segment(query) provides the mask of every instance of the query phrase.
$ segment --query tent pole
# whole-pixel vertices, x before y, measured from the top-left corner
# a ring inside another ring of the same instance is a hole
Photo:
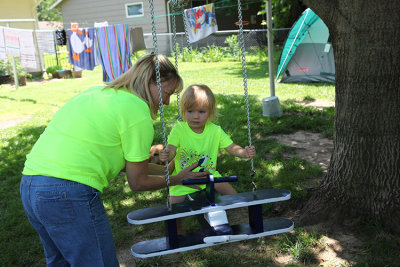
[[[267,20],[268,40],[268,49],[269,69],[270,90],[270,96],[275,96],[275,91],[274,74],[273,59],[274,61],[273,50],[273,46],[272,25],[272,19],[271,4],[271,0],[266,0],[266,8]]]

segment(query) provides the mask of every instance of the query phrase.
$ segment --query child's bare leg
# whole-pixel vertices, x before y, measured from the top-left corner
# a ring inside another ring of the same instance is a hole
[[[216,183],[215,186],[216,191],[222,195],[238,194],[237,193],[237,191],[227,182],[223,182],[225,183]]]
[[[183,195],[183,196],[169,196],[170,204],[174,204],[183,202],[185,200],[186,196],[187,195]],[[186,233],[182,226],[182,218],[178,218],[176,219],[177,227],[177,231],[178,235],[182,235]]]

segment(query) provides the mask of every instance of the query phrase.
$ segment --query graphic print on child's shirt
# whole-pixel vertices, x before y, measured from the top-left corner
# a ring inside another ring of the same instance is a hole
[[[209,171],[212,173],[216,170],[214,166],[215,166],[214,161],[210,156],[209,154],[205,153],[199,153],[195,150],[188,148],[182,148],[179,159],[180,167],[183,169],[197,162],[201,163],[201,165],[195,169],[194,168],[194,172],[201,171]]]

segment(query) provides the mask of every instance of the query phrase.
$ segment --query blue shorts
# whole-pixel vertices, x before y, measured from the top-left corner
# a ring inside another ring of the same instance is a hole
[[[51,177],[36,175],[35,176],[23,175],[20,188],[22,202],[30,222],[39,234],[44,250],[47,266],[104,266],[109,267],[119,266],[116,255],[116,251],[111,229],[103,204],[101,200],[99,191],[89,186],[72,181]]]

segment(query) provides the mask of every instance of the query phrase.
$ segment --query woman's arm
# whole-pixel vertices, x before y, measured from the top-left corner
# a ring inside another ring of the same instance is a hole
[[[126,166],[126,171],[127,179],[131,189],[137,191],[142,191],[155,190],[160,189],[166,187],[166,180],[164,175],[153,175],[149,174],[148,165],[148,161],[147,160],[140,162],[131,162],[127,161]],[[196,168],[198,164],[196,163],[184,169],[176,175],[170,176],[170,185],[176,185],[181,184],[183,179],[187,179],[204,178],[210,173],[208,172],[195,173],[191,171]]]
[[[232,155],[242,158],[253,158],[256,154],[255,147],[253,146],[247,146],[244,148],[234,143],[224,149]]]
[[[149,163],[148,166],[148,174],[151,175],[164,175],[165,173],[165,164],[160,165],[160,164]],[[170,161],[168,166],[169,174],[173,174],[172,173],[175,167],[174,161]]]

